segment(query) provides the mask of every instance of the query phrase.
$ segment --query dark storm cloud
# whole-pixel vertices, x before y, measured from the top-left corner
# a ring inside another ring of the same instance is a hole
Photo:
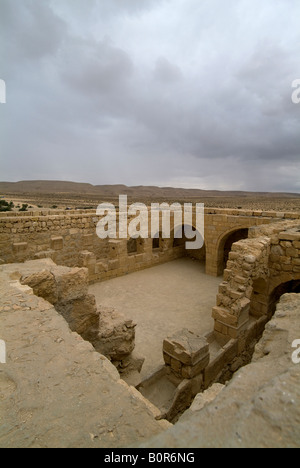
[[[121,93],[124,85],[133,75],[134,66],[129,56],[122,50],[106,43],[92,44],[82,41],[76,45],[77,52],[75,56],[69,51],[64,57],[65,64],[62,68],[61,77],[77,91],[86,95],[93,95],[101,96],[102,94]]]
[[[20,62],[33,60],[37,60],[46,56],[50,56],[55,53],[64,37],[66,30],[66,26],[62,19],[57,16],[46,2],[38,2],[34,0],[0,0],[1,26],[1,30],[0,35],[1,39],[2,57],[4,70],[8,65],[13,65],[17,66]]]
[[[182,72],[180,68],[176,65],[172,64],[165,58],[162,57],[157,60],[155,67],[154,74],[154,78],[159,81],[169,86],[169,85],[182,79]]]
[[[90,0],[88,4],[82,0],[0,0],[0,42],[2,46],[0,76],[7,81],[8,95],[7,104],[0,107],[1,142],[0,179],[52,178],[81,180],[96,183],[114,183],[172,185],[204,188],[300,191],[300,140],[299,123],[300,107],[291,103],[292,81],[300,76],[297,46],[300,36],[297,20],[300,10],[298,1],[270,1],[247,0],[222,2],[218,0],[161,0]]]

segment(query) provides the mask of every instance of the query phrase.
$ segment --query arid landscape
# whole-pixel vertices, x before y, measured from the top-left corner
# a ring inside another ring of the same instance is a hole
[[[0,195],[8,201],[13,201],[15,205],[27,204],[35,209],[96,209],[99,204],[105,201],[111,201],[118,205],[119,195],[128,195],[129,202],[141,202],[149,205],[153,202],[181,202],[204,203],[206,207],[273,211],[300,211],[300,193],[276,193],[221,191],[211,191],[192,189],[168,188],[142,186],[136,187],[128,187],[124,185],[103,185],[96,186],[81,183],[54,181],[25,181],[16,183],[0,182]]]
[[[150,464],[191,463],[199,467],[203,448],[300,448],[300,135],[299,0],[249,0],[225,2],[220,0],[0,0],[0,153],[0,448],[99,448],[98,464],[115,463],[141,467]]]

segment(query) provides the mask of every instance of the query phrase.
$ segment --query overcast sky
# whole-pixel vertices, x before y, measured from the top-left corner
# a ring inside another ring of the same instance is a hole
[[[300,192],[300,106],[292,103],[292,81],[300,77],[300,0],[0,0],[0,78],[5,80],[7,88],[7,104],[0,104],[0,181],[11,181],[41,179],[69,180],[97,184],[151,185],[219,189]]]

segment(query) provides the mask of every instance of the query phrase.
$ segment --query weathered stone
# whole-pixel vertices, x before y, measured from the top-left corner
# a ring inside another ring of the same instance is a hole
[[[148,448],[180,447],[191,448],[199,447],[232,448],[298,448],[300,433],[299,425],[300,415],[300,388],[299,381],[300,366],[292,362],[293,344],[300,334],[299,321],[300,294],[296,295],[287,295],[283,297],[273,318],[267,327],[262,339],[258,344],[251,363],[238,371],[233,378],[209,404],[209,402],[199,411],[188,411],[178,423],[167,431],[142,446]]]
[[[26,252],[28,248],[28,243],[26,242],[20,242],[18,243],[14,243],[13,246],[13,250],[16,255],[22,254]]]
[[[100,316],[98,340],[94,345],[97,351],[103,354],[113,361],[120,361],[132,353],[135,346],[135,330],[136,324],[134,324],[132,320],[124,318],[124,315],[111,308],[101,308],[100,312]]]
[[[209,354],[209,347],[206,339],[202,337],[197,335],[186,329],[185,329],[164,340],[163,347],[164,353],[170,355],[171,357],[185,365],[192,366],[196,365],[196,364]]]
[[[94,351],[93,347],[76,333],[71,333],[66,321],[57,312],[51,304],[36,296],[29,296],[15,285],[11,285],[9,276],[0,271],[0,308],[3,303],[10,304],[10,313],[1,313],[1,338],[6,341],[8,350],[6,364],[0,364],[0,387],[1,417],[0,432],[1,448],[64,448],[68,447],[97,448],[112,448],[138,445],[171,425],[165,421],[156,421],[157,411],[141,394],[121,380],[116,369],[105,357]]]
[[[236,316],[229,313],[229,311],[223,308],[219,307],[214,307],[212,317],[219,322],[223,323],[224,324],[233,326],[237,326],[239,322],[239,317]]]
[[[74,331],[81,335],[85,339],[91,342],[97,340],[99,328],[99,312],[97,309],[95,297],[92,295],[87,295],[83,297],[66,303],[56,305],[56,308],[67,321],[72,331]]]
[[[188,379],[192,379],[201,373],[207,366],[209,364],[210,358],[209,354],[208,354],[196,364],[193,366],[182,365],[181,374],[183,378]]]
[[[218,383],[214,384],[208,389],[202,393],[197,394],[190,408],[184,413],[180,419],[180,422],[187,421],[192,414],[200,411],[208,405],[212,403],[222,391],[226,387],[222,384]]]
[[[33,289],[34,294],[43,298],[48,301],[52,304],[55,304],[58,300],[58,295],[57,286],[54,275],[50,271],[42,270],[42,271],[26,276],[26,275],[21,278],[21,284],[27,285]]]
[[[51,240],[51,249],[54,250],[62,250],[63,248],[63,237],[59,236],[55,237],[52,237]]]
[[[249,255],[245,256],[245,259],[246,263],[253,264],[256,262],[256,257],[253,255]]]
[[[81,298],[87,295],[88,289],[88,270],[84,268],[75,268],[71,269],[67,268],[58,268],[54,270],[54,274],[57,282],[58,298],[59,302],[64,303],[77,299]]]

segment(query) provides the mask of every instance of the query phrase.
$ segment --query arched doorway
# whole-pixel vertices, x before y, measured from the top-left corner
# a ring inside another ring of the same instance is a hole
[[[282,295],[289,293],[300,293],[300,279],[296,279],[280,282],[277,283],[277,286],[270,287],[268,280],[263,278],[253,281],[253,291],[251,299],[250,315],[257,318],[264,316],[267,316],[270,320],[275,312],[278,304]]]
[[[280,284],[280,285],[275,288],[272,292],[269,297],[268,312],[269,316],[273,316],[276,310],[277,305],[279,302],[282,295],[289,293],[295,293],[300,294],[300,279],[296,280],[292,280],[288,282]]]
[[[231,250],[234,243],[244,239],[248,238],[249,228],[240,228],[229,232],[223,236],[219,243],[218,250],[218,276],[222,275],[227,264],[229,258],[229,254]]]

